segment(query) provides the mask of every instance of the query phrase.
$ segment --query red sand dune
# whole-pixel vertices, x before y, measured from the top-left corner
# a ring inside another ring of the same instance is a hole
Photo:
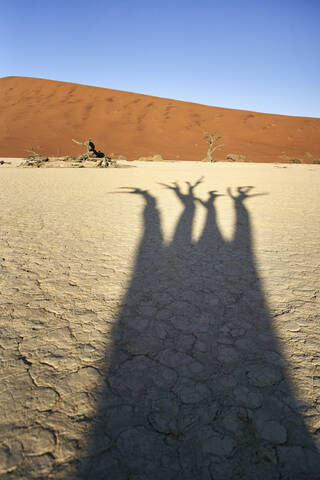
[[[279,162],[281,155],[300,158],[307,163],[313,162],[308,152],[315,158],[320,158],[320,119],[300,117],[293,117],[214,107],[145,95],[43,79],[16,77],[0,78],[0,157],[23,157],[27,155],[25,150],[33,148],[41,153],[49,155],[76,155],[84,150],[75,144],[70,139],[84,140],[90,137],[94,140],[97,148],[107,153],[112,152],[126,156],[130,160],[147,155],[160,154],[166,159],[200,160],[206,155],[206,145],[203,140],[203,131],[217,131],[223,136],[224,148],[217,151],[216,159],[224,159],[228,153],[245,155],[249,161],[266,162]]]

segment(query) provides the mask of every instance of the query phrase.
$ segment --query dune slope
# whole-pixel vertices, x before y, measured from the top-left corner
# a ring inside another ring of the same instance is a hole
[[[281,161],[281,156],[298,157],[309,164],[313,158],[320,158],[320,119],[275,115],[214,107],[139,94],[50,80],[20,77],[6,77],[0,79],[0,156],[17,157],[26,156],[25,150],[33,148],[46,155],[78,155],[83,149],[75,144],[70,139],[84,140],[91,137],[98,148],[108,153],[112,152],[126,156],[130,160],[141,156],[159,153],[166,159],[200,160],[206,155],[206,145],[203,140],[203,131],[217,131],[223,136],[224,148],[217,151],[216,159],[223,159],[230,153],[245,155],[248,161],[269,162]]]

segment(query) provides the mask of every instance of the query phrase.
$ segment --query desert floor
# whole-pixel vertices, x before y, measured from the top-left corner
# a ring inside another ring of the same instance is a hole
[[[42,169],[0,168],[1,230],[1,333],[0,344],[1,366],[1,433],[0,472],[2,479],[169,479],[320,479],[320,376],[319,331],[320,239],[320,165],[161,163],[132,163],[136,169]]]

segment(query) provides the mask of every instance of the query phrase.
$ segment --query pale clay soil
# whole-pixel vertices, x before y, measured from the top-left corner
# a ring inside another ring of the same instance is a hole
[[[319,351],[320,285],[320,166],[310,165],[166,163],[132,163],[132,169],[42,169],[0,168],[1,229],[0,246],[1,286],[0,479],[109,479],[114,480],[213,479],[320,479],[320,355]],[[237,187],[254,186],[251,190]]]

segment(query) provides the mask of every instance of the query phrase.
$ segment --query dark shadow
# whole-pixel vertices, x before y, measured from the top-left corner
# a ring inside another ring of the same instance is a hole
[[[144,231],[136,261],[135,271],[119,318],[113,330],[114,343],[106,371],[105,387],[100,394],[100,406],[88,444],[87,457],[81,462],[77,478],[97,480],[159,480],[296,479],[319,479],[320,460],[313,441],[304,424],[287,377],[284,360],[273,330],[254,260],[252,245],[250,216],[246,205],[255,195],[250,195],[251,187],[239,187],[235,195],[228,191],[234,203],[236,221],[233,241],[224,241],[217,226],[214,202],[218,194],[212,189],[206,202],[200,201],[193,195],[201,179],[193,185],[188,184],[188,194],[183,194],[178,184],[166,185],[183,203],[184,209],[176,226],[174,238],[169,246],[164,245],[156,200],[147,190],[127,189],[129,194],[140,195],[144,198]],[[191,234],[196,201],[201,202],[207,216],[202,235],[197,243],[192,242]]]

